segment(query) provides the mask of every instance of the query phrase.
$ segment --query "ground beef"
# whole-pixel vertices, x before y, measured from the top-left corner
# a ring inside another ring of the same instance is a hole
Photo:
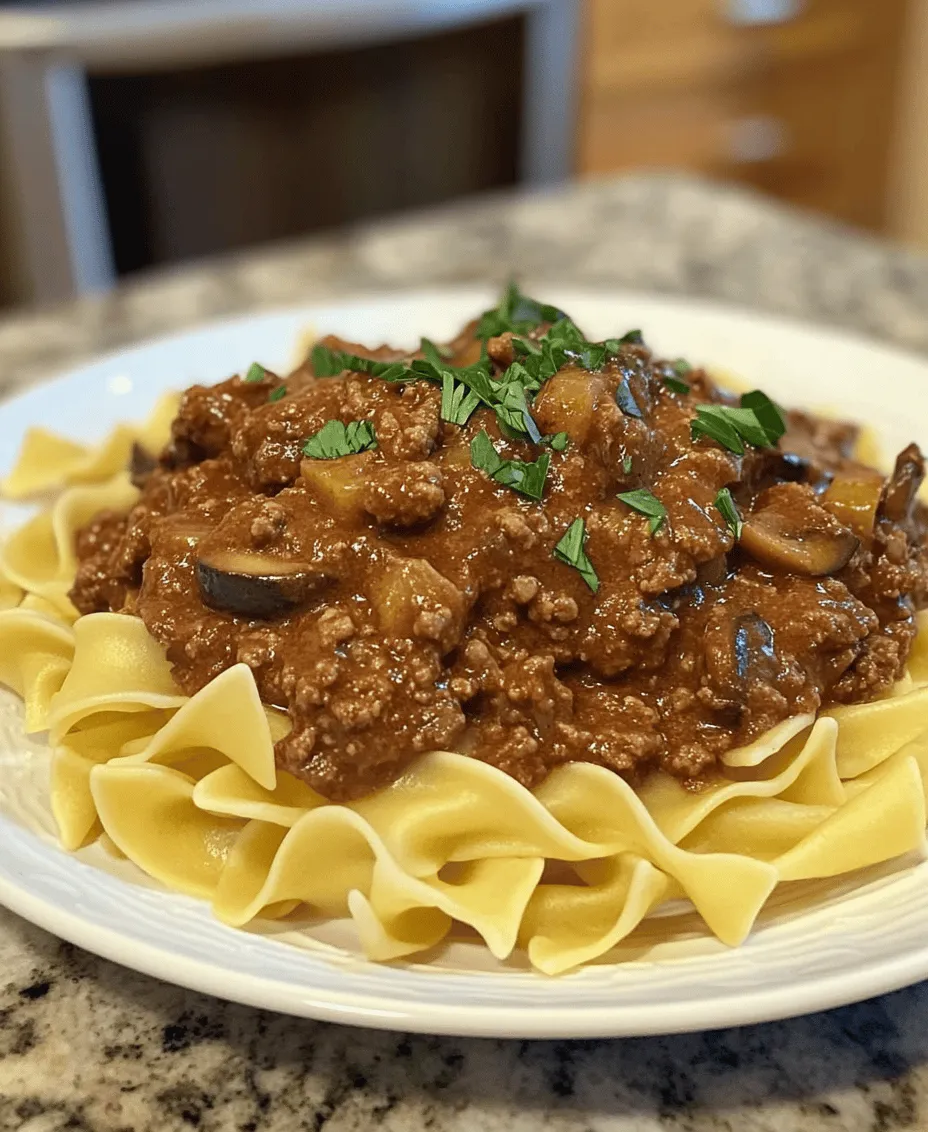
[[[854,462],[855,427],[790,412],[787,434],[776,448],[747,445],[743,455],[690,431],[698,402],[732,403],[702,371],[689,371],[681,388],[678,367],[656,359],[632,336],[599,365],[572,359],[543,383],[530,408],[545,442],[533,445],[480,403],[463,426],[444,420],[455,383],[386,379],[360,371],[315,377],[309,364],[283,378],[261,372],[184,394],[169,447],[154,470],[137,467],[142,499],[128,516],[101,514],[77,536],[79,567],[72,598],[81,612],[111,609],[136,613],[165,647],[180,687],[192,694],[235,662],[250,666],[264,701],[288,711],[294,728],[276,747],[279,764],[334,800],[357,797],[392,780],[422,751],[450,747],[486,761],[531,787],[565,761],[590,761],[633,780],[658,767],[697,787],[728,748],[749,741],[790,715],[880,696],[900,677],[914,635],[914,612],[928,601],[927,521],[915,496],[923,469],[918,449],[906,449],[888,482]],[[534,347],[509,330],[479,338],[473,323],[442,351],[450,367],[488,360],[494,378]],[[378,447],[330,459],[307,458],[304,442],[329,421],[371,422]],[[598,589],[552,551],[575,520],[582,519]],[[505,461],[537,461],[550,461],[541,502],[507,485]],[[472,464],[471,442],[485,428],[504,466],[498,476]],[[326,338],[323,347],[389,363],[418,356]],[[638,490],[653,494],[666,510],[659,528],[617,496]],[[745,522],[734,530],[717,505],[727,489]],[[550,324],[541,322],[523,332],[538,343]]]

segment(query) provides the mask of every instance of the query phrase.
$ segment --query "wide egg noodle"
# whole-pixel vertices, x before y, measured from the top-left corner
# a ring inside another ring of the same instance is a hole
[[[128,763],[172,763],[192,749],[202,748],[213,749],[223,756],[222,766],[227,762],[241,768],[258,786],[273,791],[276,781],[276,770],[271,730],[250,669],[245,664],[236,664],[222,673],[181,706],[171,720],[136,751],[125,755],[121,761]]]
[[[908,758],[883,771],[867,788],[836,809],[797,844],[774,862],[780,877],[783,881],[835,876],[899,857],[922,846],[925,840],[926,814],[923,780],[916,759]]]
[[[81,617],[74,626],[75,647],[74,660],[60,691],[54,698],[49,715],[49,725],[53,742],[57,742],[81,721],[98,713],[180,708],[188,699],[179,693],[162,649],[150,635],[141,619],[123,614],[97,613]]]
[[[514,948],[524,909],[539,881],[544,864],[541,858],[494,858],[467,863],[451,882],[435,875],[423,879],[411,876],[397,864],[379,836],[363,818],[343,806],[326,806],[308,812],[290,829],[253,821],[227,862],[213,906],[218,918],[240,927],[277,902],[297,900],[329,916],[350,913],[349,896],[355,890],[366,896],[369,909],[385,927],[393,917],[416,908],[435,908],[478,931],[495,957],[504,958]],[[432,946],[433,939],[416,947]]]
[[[781,765],[769,768],[773,773],[768,777],[728,779],[722,776],[697,793],[685,789],[679,781],[668,776],[652,776],[639,790],[639,795],[659,828],[673,843],[678,843],[720,808],[730,811],[742,803],[750,803],[752,799],[780,798],[812,805],[839,806],[844,800],[844,792],[836,767],[836,744],[838,725],[834,720],[820,719],[807,734],[801,733],[788,741],[781,750],[763,764],[764,771],[774,761]]]
[[[104,483],[71,488],[63,492],[51,508],[36,515],[10,536],[0,548],[0,567],[5,577],[24,590],[53,601],[65,598],[72,585],[77,564],[75,545],[77,531],[103,510],[128,511],[138,499],[139,491],[130,482],[127,473],[120,473]]]
[[[276,784],[273,790],[265,790],[238,766],[231,763],[221,767],[198,782],[194,790],[194,802],[201,809],[214,813],[256,820],[288,828],[295,824],[307,811],[329,803],[305,783],[284,771],[278,771]]]
[[[669,878],[645,859],[632,853],[622,853],[608,859],[589,863],[598,866],[599,876],[588,873],[585,884],[540,884],[533,894],[520,927],[519,942],[536,968],[549,975],[557,975],[600,956],[626,938],[657,905],[667,897],[670,885]]]
[[[813,723],[816,717],[810,713],[785,719],[763,734],[751,743],[741,747],[732,748],[720,757],[724,766],[741,768],[758,766],[780,750],[787,742]]]
[[[110,761],[131,743],[139,740],[148,741],[170,718],[170,711],[145,711],[131,714],[117,713],[97,715],[70,732],[64,741],[53,751],[51,767],[50,802],[63,848],[75,850],[102,833],[90,787],[90,775],[94,766]]]
[[[836,755],[838,772],[842,780],[854,778],[871,770],[887,759],[904,745],[916,739],[928,730],[928,687],[919,687],[907,694],[860,704],[838,706],[825,712],[825,716],[836,720],[839,726]]]
[[[589,853],[598,857],[626,851],[642,856],[675,880],[719,939],[732,945],[742,942],[778,880],[774,867],[738,854],[711,853],[693,854],[676,847],[661,831],[630,785],[612,772],[591,764],[576,763],[554,770],[535,794],[559,822],[579,837],[595,831],[595,841],[608,844],[610,853]]]
[[[41,427],[30,428],[26,433],[16,464],[10,474],[0,482],[0,496],[13,500],[27,499],[51,490],[81,484],[93,484],[110,479],[128,467],[133,445],[137,442],[150,453],[158,454],[170,438],[171,422],[176,415],[179,398],[176,394],[167,394],[159,400],[148,419],[141,426],[119,425],[98,445],[90,446],[77,443]]]
[[[916,614],[916,635],[912,643],[907,663],[907,671],[915,687],[919,687],[928,684],[928,610],[923,610]]]
[[[41,613],[17,608],[0,612],[0,683],[10,688],[23,699],[25,710],[24,729],[28,735],[45,730],[48,724],[51,702],[62,686],[71,667],[75,649],[75,638],[72,630],[60,622]]]
[[[244,823],[238,820],[202,813],[192,802],[194,780],[176,768],[151,764],[119,765],[108,763],[94,766],[90,775],[91,790],[96,811],[107,834],[123,853],[141,869],[170,888],[194,896],[210,899],[217,888],[225,862]]]
[[[0,568],[0,612],[15,608],[21,604],[24,594],[23,589],[6,576]]]

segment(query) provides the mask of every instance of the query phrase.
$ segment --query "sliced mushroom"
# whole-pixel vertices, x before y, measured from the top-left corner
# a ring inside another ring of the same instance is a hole
[[[895,522],[905,522],[910,516],[920,487],[925,476],[925,460],[918,446],[914,443],[907,446],[897,457],[893,473],[886,485],[879,509],[879,516]]]
[[[810,576],[821,576],[835,573],[845,567],[861,543],[858,537],[815,501],[810,488],[797,484],[780,484],[762,493],[752,514],[745,520],[740,541],[741,547],[761,564],[775,570]]]
[[[750,684],[755,683],[770,683],[775,677],[777,668],[773,632],[768,623],[756,612],[739,612],[737,608],[721,603],[715,609],[705,634],[704,653],[708,683],[720,699],[719,708],[726,703],[734,721],[746,702]]]
[[[158,460],[151,452],[136,441],[132,446],[130,457],[129,468],[130,479],[133,485],[141,489],[157,466]]]
[[[746,684],[751,678],[767,681],[772,677],[775,669],[774,636],[769,624],[756,613],[748,613],[736,618],[733,628],[733,642],[735,669],[739,681]]]
[[[204,602],[212,608],[251,618],[266,619],[284,615],[308,601],[330,581],[318,568],[305,563],[288,562],[272,556],[237,550],[213,550],[198,559],[196,569],[197,579]]]

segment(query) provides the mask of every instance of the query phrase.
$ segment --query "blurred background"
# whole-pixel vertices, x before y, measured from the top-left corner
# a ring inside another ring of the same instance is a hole
[[[487,192],[651,169],[677,169],[750,185],[788,202],[912,244],[928,246],[928,0],[95,0],[0,3],[0,306],[48,302],[110,286],[127,274]]]

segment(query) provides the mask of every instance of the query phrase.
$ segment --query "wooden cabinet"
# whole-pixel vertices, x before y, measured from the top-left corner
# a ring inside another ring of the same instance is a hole
[[[890,144],[895,116],[906,0],[586,0],[578,163],[581,176],[645,167],[687,168],[714,176],[747,182],[787,199],[875,229],[885,225]]]

